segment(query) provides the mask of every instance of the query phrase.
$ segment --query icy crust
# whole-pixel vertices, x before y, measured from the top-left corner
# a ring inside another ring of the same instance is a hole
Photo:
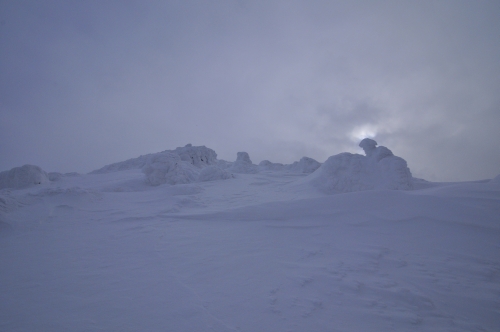
[[[183,161],[200,168],[209,165],[217,164],[217,155],[214,150],[211,149],[204,146],[193,146],[188,144],[183,147],[179,147],[174,150],[166,150],[162,152],[140,156],[140,157],[129,159],[125,161],[107,165],[99,169],[90,172],[90,174],[99,174],[134,169],[141,169],[151,162],[151,158],[155,158],[156,154],[160,156],[165,153],[169,153],[177,155]]]
[[[21,189],[30,187],[41,184],[50,182],[48,174],[44,171],[38,166],[32,165],[24,165],[24,166],[12,168],[12,169],[8,171],[0,172],[0,189],[8,188],[15,189]]]
[[[366,190],[381,189],[402,190],[409,190],[413,189],[413,182],[411,173],[405,160],[392,154],[388,148],[381,146],[376,148],[376,142],[370,139],[364,139],[359,145],[365,150],[366,156],[348,153],[342,153],[329,157],[323,165],[318,170],[308,177],[311,184],[326,193],[363,191]]]

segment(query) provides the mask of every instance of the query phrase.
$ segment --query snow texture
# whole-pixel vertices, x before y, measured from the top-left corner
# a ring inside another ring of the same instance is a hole
[[[346,192],[350,192],[379,189],[404,190],[409,190],[413,189],[413,182],[411,173],[405,160],[396,156],[387,148],[383,146],[376,147],[377,143],[374,140],[366,138],[358,145],[364,149],[366,156],[358,155],[360,154],[342,153],[329,157],[321,167],[309,177],[308,181],[313,185],[325,193]]]
[[[8,171],[0,172],[0,189],[8,188],[17,189],[22,189],[50,182],[48,174],[44,171],[38,166],[32,165],[24,165],[24,166],[12,168],[12,169]]]

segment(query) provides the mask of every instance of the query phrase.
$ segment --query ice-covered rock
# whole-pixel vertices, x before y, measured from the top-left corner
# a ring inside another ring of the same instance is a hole
[[[206,167],[201,170],[198,179],[199,182],[213,181],[229,179],[233,177],[231,173],[226,170],[219,167],[215,165],[211,165]]]
[[[164,152],[155,154],[149,156],[145,166],[141,169],[146,176],[146,182],[152,186],[156,186],[167,183],[168,184],[182,184],[194,182],[198,179],[199,173],[199,169],[194,166],[190,163],[185,161],[182,161],[179,155],[171,152]]]
[[[305,173],[307,174],[312,173],[318,169],[321,165],[319,162],[311,158],[307,157],[303,157],[297,162],[285,166],[285,169],[295,173]]]
[[[42,170],[39,166],[31,165],[24,165],[24,166],[12,168],[12,169],[8,171],[0,172],[0,189],[8,188],[17,189],[21,189],[49,182],[49,178],[46,172]]]
[[[172,151],[180,156],[181,160],[186,161],[197,167],[204,167],[210,165],[217,164],[217,155],[214,150],[208,148],[204,146],[193,147],[191,144],[187,144],[187,145],[183,147],[179,147]]]
[[[244,173],[248,174],[253,173],[257,173],[258,171],[258,166],[253,164],[247,152],[238,152],[237,155],[237,159],[229,169],[231,172],[238,173]]]
[[[491,180],[490,179],[490,183],[496,183],[500,184],[500,174]]]
[[[140,169],[144,168],[153,156],[168,153],[177,154],[181,160],[189,163],[199,168],[201,168],[210,165],[217,164],[217,155],[214,150],[211,149],[204,146],[193,146],[188,144],[183,147],[179,147],[174,150],[167,150],[157,153],[145,155],[119,162],[107,165],[99,169],[90,172],[90,174],[99,174],[134,169]]]
[[[328,193],[341,192],[348,192],[379,189],[408,190],[413,189],[412,175],[405,160],[396,156],[387,148],[382,146],[376,147],[377,143],[373,140],[369,139],[365,139],[361,141],[360,146],[364,149],[366,156],[348,153],[342,153],[332,156],[326,160],[324,164],[308,177],[311,184]]]

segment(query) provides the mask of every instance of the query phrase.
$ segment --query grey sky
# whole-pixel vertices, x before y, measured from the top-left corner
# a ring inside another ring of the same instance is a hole
[[[357,143],[363,135],[370,135],[407,161],[414,175],[433,180],[471,180],[495,177],[500,170],[500,1],[115,1],[0,1],[0,171],[28,163],[41,166],[46,171],[87,172],[110,163],[187,144],[204,145],[215,150],[220,159],[235,160],[237,151],[247,151],[255,164],[264,159],[287,163],[309,156],[323,162],[328,156],[345,151],[358,152]]]

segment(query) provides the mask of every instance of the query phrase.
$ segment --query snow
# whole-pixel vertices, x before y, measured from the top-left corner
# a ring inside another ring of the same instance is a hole
[[[500,331],[500,183],[496,181],[438,183],[417,179],[412,190],[389,190],[397,183],[408,174],[404,160],[375,145],[366,155],[344,154],[332,156],[312,174],[278,169],[262,169],[272,163],[252,164],[248,155],[243,154],[233,163],[208,158],[211,154],[187,154],[189,159],[171,150],[155,154],[93,174],[60,176],[55,180],[24,188],[0,189],[0,331],[405,331]],[[233,173],[230,169],[236,163],[256,172]],[[323,187],[314,182],[320,179],[328,183]]]
[[[172,185],[179,184],[183,184],[193,182],[198,178],[199,173],[191,163],[187,161],[182,161],[179,155],[171,152],[164,152],[155,154],[149,156],[144,167],[141,169],[146,176],[147,183],[153,186],[156,186],[167,183]]]
[[[174,150],[167,150],[157,153],[145,155],[135,158],[128,159],[128,160],[107,165],[97,170],[92,171],[91,174],[98,174],[135,169],[141,169],[151,162],[151,158],[164,158],[165,153],[166,154],[178,155],[179,159],[199,168],[218,163],[215,151],[204,146],[192,146],[192,144],[188,144],[183,147],[179,147]]]
[[[210,181],[223,180],[232,178],[233,176],[231,173],[226,170],[214,165],[203,168],[201,171],[197,180],[201,182]]]
[[[247,152],[238,152],[237,154],[237,158],[236,160],[229,169],[231,172],[236,173],[249,174],[258,172],[258,166],[253,164]]]
[[[405,160],[396,156],[387,148],[383,146],[376,147],[377,143],[373,140],[366,138],[358,145],[364,149],[366,156],[348,153],[347,152],[332,156],[313,173],[310,177],[306,178],[311,184],[326,193],[347,192],[381,189],[402,190],[409,190],[413,189],[413,178]]]
[[[312,173],[316,170],[321,166],[321,163],[311,158],[307,157],[302,157],[299,162],[294,162],[294,163],[290,165],[286,165],[285,168],[293,172],[302,173],[308,173],[306,174]]]
[[[49,175],[38,166],[30,165],[25,165],[21,167],[15,167],[8,171],[0,172],[0,189],[9,188],[20,189],[42,184],[49,182]]]

